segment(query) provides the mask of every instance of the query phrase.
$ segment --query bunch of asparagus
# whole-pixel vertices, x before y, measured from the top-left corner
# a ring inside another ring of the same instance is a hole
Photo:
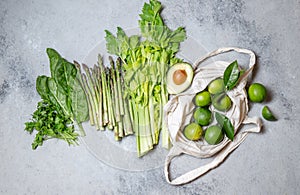
[[[124,89],[123,80],[123,74],[121,66],[121,60],[122,59],[118,58],[115,63],[111,56],[109,58],[110,66],[105,66],[102,58],[99,54],[98,57],[98,62],[91,68],[84,64],[80,65],[76,60],[74,63],[81,75],[80,82],[83,88],[87,98],[88,103],[90,123],[92,126],[96,126],[96,130],[104,130],[106,126],[108,130],[109,129],[114,131],[115,140],[119,140],[126,135],[133,134],[132,119],[133,115],[129,113],[133,113],[131,106],[129,106],[128,101],[123,94]]]

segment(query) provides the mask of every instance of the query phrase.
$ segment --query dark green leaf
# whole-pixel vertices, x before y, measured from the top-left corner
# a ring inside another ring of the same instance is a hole
[[[78,134],[74,132],[74,126],[70,122],[70,118],[65,116],[64,114],[60,114],[57,110],[57,106],[46,100],[42,100],[42,101],[38,103],[38,106],[34,116],[31,122],[24,123],[26,124],[25,130],[32,133],[34,129],[38,132],[37,133],[32,144],[32,149],[36,149],[37,147],[42,145],[44,141],[51,138],[55,138],[59,139],[64,140],[69,144],[76,144],[76,140],[78,136]]]
[[[63,113],[67,115],[68,116],[70,116],[72,111],[71,111],[69,106],[68,103],[67,96],[63,91],[58,89],[62,87],[58,85],[57,85],[53,78],[49,78],[47,82],[49,91],[49,98],[51,102],[55,105],[56,105],[62,109]]]
[[[74,85],[73,83],[72,89],[71,96],[70,96],[72,104],[72,109],[75,120],[79,123],[81,123],[87,120],[88,118],[88,106],[85,94],[78,80],[75,80]],[[78,76],[80,76],[79,73]]]
[[[238,65],[237,61],[234,61],[228,66],[224,72],[223,78],[226,89],[230,90],[234,88],[238,81],[240,73],[238,66]]]
[[[77,70],[75,66],[71,63],[63,59],[61,63],[56,66],[54,78],[52,75],[52,79],[53,77],[57,85],[59,85],[63,88],[59,88],[63,90],[64,90],[67,95],[70,93],[71,86],[73,85],[72,81],[73,82],[77,74]]]
[[[47,50],[46,51],[50,62],[50,66],[51,76],[54,77],[55,71],[56,68],[58,64],[61,64],[62,59],[59,53],[55,50],[51,48],[47,48]]]
[[[44,75],[40,76],[38,76],[36,80],[36,89],[38,93],[41,97],[43,99],[48,99],[49,90],[48,87],[47,81],[49,77],[48,77]]]
[[[217,112],[216,111],[215,116],[217,121],[220,126],[228,138],[232,141],[233,141],[234,137],[234,128],[230,120],[224,115]]]
[[[25,125],[25,130],[29,132],[31,134],[33,131],[35,127],[35,122],[26,122]]]

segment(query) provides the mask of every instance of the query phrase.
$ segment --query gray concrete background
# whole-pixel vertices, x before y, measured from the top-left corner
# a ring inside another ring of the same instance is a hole
[[[38,75],[49,73],[48,61],[45,51],[47,47],[55,48],[67,59],[81,61],[97,43],[103,41],[105,28],[115,33],[117,25],[127,29],[137,27],[137,20],[144,1],[106,0],[70,1],[0,0],[0,158],[0,194],[299,194],[300,186],[299,102],[299,76],[300,0],[250,1],[225,1],[219,0],[205,1],[189,0],[161,1],[164,6],[163,16],[167,24],[172,28],[185,25],[188,35],[199,42],[208,51],[227,46],[236,46],[253,50],[258,55],[258,62],[253,81],[264,83],[269,91],[268,105],[279,119],[276,123],[264,121],[263,133],[256,135],[250,135],[243,144],[231,154],[221,166],[191,183],[181,186],[170,186],[165,180],[162,167],[136,172],[112,167],[95,157],[82,143],[77,147],[68,147],[65,143],[53,140],[46,143],[36,151],[31,150],[32,136],[23,131],[25,122],[35,110],[39,97],[35,90],[35,80]],[[203,161],[193,158],[183,157],[174,164],[175,175],[197,166]],[[252,104],[250,115],[258,115],[263,104]],[[199,57],[205,54],[201,51]]]

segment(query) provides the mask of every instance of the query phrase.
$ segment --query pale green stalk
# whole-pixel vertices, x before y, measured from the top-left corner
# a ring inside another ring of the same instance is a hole
[[[100,125],[99,117],[100,113],[99,112],[99,107],[97,105],[99,104],[100,100],[100,93],[98,92],[97,83],[94,79],[92,71],[87,65],[83,64],[82,65],[83,69],[84,69],[87,76],[87,79],[88,85],[90,89],[91,95],[94,102],[94,112],[96,117],[95,118],[95,123],[98,131],[101,127],[101,123]]]
[[[101,75],[101,81],[103,96],[103,124],[104,126],[107,125],[108,121],[108,110],[107,97],[106,76],[105,68],[103,64],[102,58],[99,54],[98,57],[98,66],[100,67]]]
[[[131,118],[129,111],[129,107],[128,109],[129,104],[127,100],[128,99],[125,99],[124,108],[125,113],[123,118],[124,126],[124,130],[125,136],[128,135],[133,134],[133,129],[131,120],[130,116]]]
[[[124,99],[122,95],[122,89],[121,85],[120,72],[121,67],[120,65],[121,61],[120,58],[118,58],[115,65],[116,79],[118,92],[118,96],[120,103],[119,102],[120,111],[120,115],[124,115],[125,111],[124,110],[124,106],[123,101]]]
[[[105,130],[103,122],[103,105],[102,107],[103,101],[103,94],[101,82],[101,75],[99,66],[95,65],[94,66],[93,75],[98,91],[99,95],[98,108],[98,115],[99,113],[98,117],[100,128],[100,130]]]
[[[113,128],[113,121],[114,116],[112,106],[112,98],[110,82],[111,80],[110,75],[110,71],[108,67],[107,70],[107,83],[106,81],[107,85],[106,87],[107,91],[107,96],[108,112],[108,125],[107,123],[108,129],[112,130]]]
[[[163,119],[164,118],[163,113],[164,105],[166,105],[168,100],[168,94],[166,88],[166,80],[165,75],[167,74],[163,74],[161,86],[162,97],[161,114],[160,118],[162,119],[161,124],[162,130],[161,128],[162,136],[162,146],[167,149],[170,149],[171,145],[171,142],[169,134],[168,129]],[[162,70],[165,72],[166,72],[166,70]]]
[[[96,115],[96,111],[95,109],[96,107],[93,96],[92,95],[90,88],[88,85],[88,83],[87,78],[85,74],[82,74],[82,77],[85,88],[87,92],[89,101],[91,106],[92,118],[90,119],[91,125],[95,125],[95,124],[97,125]]]
[[[138,137],[139,143],[138,142],[139,148],[139,156],[143,156],[144,155],[150,150],[153,148],[152,139],[150,134],[149,136],[149,128],[146,126],[148,125],[147,123],[146,110],[144,106],[140,104],[138,104],[138,122],[139,120],[138,126],[139,124],[137,139]]]

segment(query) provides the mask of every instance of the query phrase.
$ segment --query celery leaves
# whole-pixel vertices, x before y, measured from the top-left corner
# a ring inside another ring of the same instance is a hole
[[[106,30],[106,45],[108,53],[116,55],[120,57],[123,63],[122,67],[124,74],[124,98],[128,99],[130,106],[134,111],[133,115],[134,129],[137,139],[137,147],[138,155],[141,156],[145,154],[157,144],[160,132],[162,130],[162,145],[167,148],[171,145],[168,135],[168,131],[163,121],[163,106],[168,102],[168,94],[166,88],[166,74],[170,66],[174,64],[183,61],[174,55],[179,51],[180,43],[186,39],[186,32],[184,28],[180,27],[173,31],[165,25],[160,14],[162,7],[160,2],[155,0],[150,0],[150,2],[144,4],[140,17],[139,24],[141,35],[127,36],[122,28],[118,27],[116,37],[110,32]]]

